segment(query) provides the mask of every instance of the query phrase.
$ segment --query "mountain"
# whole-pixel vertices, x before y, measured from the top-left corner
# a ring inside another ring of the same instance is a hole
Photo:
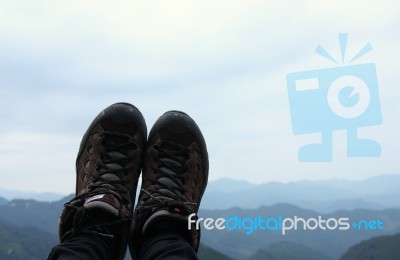
[[[16,260],[29,259],[35,260],[36,259],[46,259],[50,251],[49,250],[57,243],[57,239],[54,235],[37,228],[31,227],[25,227],[23,228],[11,225],[0,220],[0,259]]]
[[[332,259],[323,254],[303,245],[289,242],[283,242],[285,241],[270,245],[263,249],[259,250],[248,258],[248,260],[263,260],[267,259],[272,260],[296,260],[300,259],[315,260],[330,260]]]
[[[365,210],[337,211],[333,213],[323,214],[313,211],[301,208],[288,204],[276,204],[272,206],[265,206],[255,209],[249,209],[233,208],[225,210],[203,210],[198,214],[203,218],[223,218],[227,219],[234,218],[244,221],[240,229],[231,230],[227,229],[223,230],[202,230],[202,242],[227,255],[235,259],[244,259],[250,256],[259,250],[263,250],[269,246],[281,242],[287,242],[300,244],[333,259],[337,259],[351,246],[361,241],[377,235],[386,235],[400,232],[400,209],[388,209],[379,211],[371,210]],[[295,216],[306,219],[320,217],[326,220],[333,218],[337,219],[342,218],[349,218],[349,225],[356,223],[360,225],[355,227],[350,226],[349,230],[304,230],[300,221],[299,227],[296,231],[292,230],[283,235],[281,229],[273,230],[268,230],[254,229],[252,233],[246,235],[246,232],[254,228],[255,222],[250,222],[260,216],[263,220],[271,218],[277,219],[294,218]],[[378,229],[374,230],[364,226],[370,222],[378,220],[384,221],[383,230]],[[357,227],[361,227],[359,231]]]
[[[209,247],[202,244],[201,244],[198,251],[197,255],[199,259],[200,260],[230,260],[231,258]]]
[[[51,234],[56,234],[58,226],[58,219],[61,212],[64,206],[64,203],[69,200],[73,196],[69,196],[59,201],[53,202],[41,202],[33,200],[23,200],[19,199],[13,200],[5,204],[0,206],[0,220],[2,220],[18,227],[24,227],[28,226],[38,228],[47,232]]]
[[[0,197],[4,197],[3,198],[8,200],[17,199],[30,199],[40,201],[56,201],[61,199],[66,196],[64,195],[66,194],[61,194],[50,192],[31,192],[19,191],[4,189],[0,188]],[[1,202],[0,200],[0,204],[1,206]]]
[[[330,213],[339,210],[344,210],[365,209],[382,210],[386,208],[386,207],[380,204],[364,200],[365,199],[338,199],[340,200],[327,201],[323,202],[313,201],[298,201],[292,204],[316,211],[323,213]],[[395,202],[392,208],[400,208]]]
[[[400,208],[400,203],[398,199],[400,196],[400,190],[396,187],[400,187],[400,175],[383,175],[359,181],[339,180],[307,181],[301,181],[285,183],[273,182],[257,185],[242,181],[236,181],[228,179],[222,179],[209,183],[205,194],[202,201],[202,208],[207,209],[227,209],[233,207],[239,207],[253,209],[265,205],[271,205],[282,202],[324,213],[328,213],[343,209],[351,210],[354,209],[369,209],[380,210],[386,208]]]
[[[207,186],[207,192],[215,192],[232,193],[245,191],[250,190],[255,187],[258,185],[256,185],[245,181],[239,180],[235,180],[227,178],[222,178],[217,180],[209,182]]]
[[[400,174],[393,174],[391,175],[382,175],[363,180],[356,180],[358,181],[330,179],[332,180],[299,181],[284,183],[276,182],[272,182],[260,184],[254,184],[246,181],[224,178],[209,182],[207,189],[202,201],[202,208],[207,209],[227,209],[232,207],[255,208],[265,205],[272,205],[278,203],[289,203],[301,207],[324,213],[328,213],[343,209],[351,210],[354,209],[369,209],[380,210],[386,208],[400,208],[400,203],[398,199],[400,196],[400,190],[396,187],[400,187]],[[0,196],[9,201],[13,199],[33,199],[39,201],[57,201],[66,196],[55,193],[43,193],[25,192],[0,189]],[[0,205],[7,203],[0,198]]]
[[[361,242],[353,246],[346,251],[341,258],[341,260],[352,260],[375,259],[396,260],[400,259],[400,233],[395,235],[374,237],[370,239]]]
[[[3,205],[7,203],[9,201],[5,199],[6,198],[0,197],[0,205]]]
[[[362,180],[357,181],[343,180],[327,180],[317,181],[318,184],[327,184],[342,188],[347,190],[351,190],[358,194],[377,194],[394,193],[398,193],[398,185],[400,182],[400,174],[385,174],[381,175]]]

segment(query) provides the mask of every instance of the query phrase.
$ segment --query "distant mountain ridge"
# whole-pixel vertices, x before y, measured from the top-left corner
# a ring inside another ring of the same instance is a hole
[[[246,181],[223,178],[214,181],[210,181],[202,201],[202,208],[207,209],[227,209],[231,207],[254,208],[264,205],[272,205],[276,203],[284,202],[307,208],[321,212],[333,212],[340,209],[345,209],[349,210],[359,208],[373,209],[378,210],[386,208],[400,208],[400,202],[398,199],[400,196],[400,174],[394,174],[390,175],[383,175],[377,176],[363,180],[342,180],[334,179],[328,180],[298,181],[285,183],[277,182],[271,182],[258,184],[254,184]],[[13,199],[33,199],[39,201],[58,201],[67,195],[61,194],[49,192],[38,193],[34,192],[15,191],[0,188],[0,205],[1,205]]]
[[[360,208],[380,210],[386,208],[400,208],[400,175],[382,175],[359,181],[339,180],[299,181],[286,183],[274,182],[259,184],[252,184],[245,181],[231,180],[225,178],[209,183],[202,202],[202,208],[207,209],[227,209],[232,207],[255,208],[265,205],[273,205],[277,203],[284,202],[325,213],[332,212],[342,209],[350,210]]]
[[[261,249],[256,252],[249,257],[248,260],[266,260],[264,259],[273,260],[282,260],[280,259],[289,260],[296,260],[300,259],[315,260],[330,260],[332,259],[321,253],[313,250],[310,248],[300,244],[289,242],[282,241],[275,244],[270,245],[263,249]]]
[[[21,191],[11,190],[0,188],[0,197],[7,200],[20,199],[31,199],[39,201],[57,201],[61,199],[67,195],[58,193],[50,192],[31,192]],[[0,206],[1,204],[2,200],[0,198]]]
[[[58,226],[58,219],[61,212],[64,207],[65,202],[72,198],[72,196],[68,196],[59,201],[51,202],[42,202],[34,200],[24,200],[18,199],[10,201],[5,204],[0,206],[0,220],[4,221],[5,223],[9,223],[17,227],[24,227],[28,226],[38,228],[47,232],[51,234],[56,234]]]
[[[3,205],[7,203],[8,201],[8,200],[2,197],[0,197],[0,205]]]

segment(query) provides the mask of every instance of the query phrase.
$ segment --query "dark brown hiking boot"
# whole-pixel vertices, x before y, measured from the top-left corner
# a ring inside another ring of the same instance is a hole
[[[60,241],[63,242],[80,233],[94,233],[112,238],[114,251],[112,254],[114,259],[123,259],[125,254],[130,224],[132,220],[132,210],[135,197],[138,178],[140,174],[146,143],[147,130],[144,118],[138,109],[132,105],[124,103],[118,103],[108,107],[97,116],[89,127],[82,139],[76,162],[76,197],[69,202],[65,204],[65,208],[60,217],[59,232]]]
[[[196,230],[195,225],[188,227],[188,215],[195,213],[194,219],[196,219],[200,203],[208,181],[208,156],[205,141],[200,130],[192,118],[184,113],[177,111],[169,111],[160,117],[150,131],[142,178],[142,187],[139,197],[138,204],[134,213],[129,245],[132,257],[137,260],[143,237],[150,232],[157,232],[158,227],[167,225],[177,227],[197,252],[200,236],[200,230]]]

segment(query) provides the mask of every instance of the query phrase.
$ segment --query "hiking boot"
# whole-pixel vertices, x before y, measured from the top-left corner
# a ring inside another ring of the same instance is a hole
[[[82,139],[76,162],[76,193],[74,198],[66,204],[60,217],[59,236],[61,243],[80,233],[93,233],[112,238],[113,259],[123,259],[125,254],[130,224],[132,220],[132,210],[135,197],[138,178],[140,174],[146,143],[147,130],[144,118],[138,109],[131,104],[123,103],[118,103],[108,107],[99,114],[91,124]]]
[[[195,223],[189,230],[188,223],[188,216],[194,213],[193,219],[196,219],[200,203],[208,181],[208,156],[205,141],[200,130],[194,120],[184,113],[177,111],[169,111],[159,118],[151,130],[148,139],[148,147],[146,153],[142,175],[142,186],[132,224],[129,244],[132,257],[137,260],[144,236],[155,233],[165,227],[173,227],[179,230],[197,252],[200,239],[200,230],[196,230]]]

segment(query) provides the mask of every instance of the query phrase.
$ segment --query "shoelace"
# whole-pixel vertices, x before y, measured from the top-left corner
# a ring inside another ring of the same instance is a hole
[[[84,207],[71,205],[70,203],[66,203],[64,206],[71,209],[75,211],[73,219],[72,229],[68,231],[61,237],[61,241],[65,241],[65,240],[78,234],[83,234],[81,233],[90,234],[94,234],[99,235],[110,238],[115,236],[111,234],[106,234],[112,232],[107,232],[107,229],[113,229],[113,227],[132,221],[129,219],[118,219],[111,221],[98,224],[92,224],[88,225],[88,221],[93,223],[97,222],[88,214],[88,210]],[[84,199],[79,197],[83,204]]]
[[[187,169],[186,163],[189,158],[189,151],[187,147],[175,143],[163,141],[159,146],[154,147],[158,152],[156,160],[158,164],[157,168],[155,169],[157,178],[153,189],[149,190],[142,189],[142,191],[150,197],[137,207],[139,211],[145,211],[150,210],[153,212],[159,209],[166,208],[170,209],[177,208],[191,213],[190,205],[196,205],[196,203],[192,203],[187,201],[183,194],[186,192],[184,184],[187,179],[184,174]]]
[[[129,174],[125,174],[129,171],[133,161],[134,160],[132,151],[136,149],[136,146],[133,141],[132,137],[127,134],[116,133],[108,131],[104,131],[104,135],[102,143],[101,160],[95,162],[97,166],[92,183],[88,186],[89,193],[100,189],[104,190],[127,203],[125,198],[129,191],[126,187],[126,184],[130,182]],[[120,142],[124,139],[129,140],[126,142]],[[114,141],[118,139],[118,143]]]

